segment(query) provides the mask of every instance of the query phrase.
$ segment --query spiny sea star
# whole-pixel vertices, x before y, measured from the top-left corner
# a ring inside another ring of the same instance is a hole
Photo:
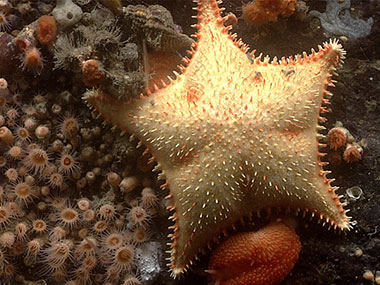
[[[204,249],[223,232],[229,229],[242,218],[263,209],[276,208],[293,209],[318,215],[335,228],[349,229],[352,225],[335,190],[322,166],[326,164],[319,159],[326,154],[318,150],[325,145],[318,141],[325,137],[318,131],[325,128],[318,124],[326,119],[319,114],[327,111],[325,107],[331,94],[326,88],[333,85],[332,74],[346,53],[336,41],[328,42],[310,55],[297,56],[269,62],[269,58],[255,57],[252,52],[247,58],[248,47],[229,32],[230,28],[224,26],[217,0],[198,0],[197,43],[193,44],[191,51],[192,59],[184,58],[187,67],[182,67],[182,74],[162,88],[149,91],[139,99],[123,101],[97,90],[87,92],[85,100],[104,116],[105,120],[138,137],[151,152],[158,163],[157,167],[166,179],[164,186],[170,188],[169,196],[175,224],[171,227],[171,269],[174,276],[182,274]]]

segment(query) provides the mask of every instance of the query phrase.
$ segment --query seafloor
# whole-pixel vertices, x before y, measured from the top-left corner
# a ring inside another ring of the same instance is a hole
[[[139,158],[144,149],[136,149],[136,142],[129,142],[108,126],[102,125],[102,118],[95,119],[80,98],[87,88],[83,83],[78,72],[74,71],[75,63],[71,63],[63,68],[54,68],[55,50],[38,44],[44,57],[44,68],[36,72],[20,67],[22,58],[14,60],[0,55],[0,76],[7,79],[13,98],[7,105],[7,109],[16,109],[21,115],[4,123],[11,129],[23,124],[28,116],[35,118],[37,124],[49,127],[49,135],[39,138],[32,134],[31,141],[50,153],[50,161],[58,163],[62,149],[78,158],[79,173],[65,176],[62,186],[42,178],[36,178],[34,202],[21,209],[25,212],[0,229],[3,234],[4,229],[22,221],[29,225],[38,218],[47,221],[48,227],[44,234],[48,235],[60,218],[50,216],[58,214],[59,207],[48,205],[57,197],[69,197],[67,205],[74,206],[83,198],[88,198],[96,212],[104,204],[116,205],[118,226],[110,226],[109,231],[126,232],[130,239],[140,226],[124,220],[131,218],[131,209],[139,205],[143,198],[141,192],[142,188],[152,188],[160,202],[145,209],[151,218],[143,222],[144,227],[148,225],[150,236],[145,238],[160,243],[162,248],[166,247],[168,216],[162,200],[165,195],[159,187],[161,183],[151,169],[142,166],[146,161]],[[298,233],[302,246],[299,258],[292,271],[281,284],[376,284],[363,278],[364,272],[371,271],[375,277],[380,276],[380,195],[380,132],[380,1],[352,1],[350,12],[353,18],[367,19],[372,17],[374,21],[370,34],[356,39],[341,37],[344,48],[347,52],[343,67],[338,70],[337,84],[334,89],[326,128],[331,128],[340,120],[357,140],[365,139],[367,143],[361,160],[354,163],[342,162],[336,165],[329,166],[340,188],[339,192],[348,202],[349,214],[356,223],[351,231],[343,233],[328,229],[315,221],[296,216]],[[240,18],[234,30],[251,48],[270,56],[282,57],[309,51],[330,38],[344,35],[327,35],[317,19],[308,17],[307,13],[302,17],[292,16],[257,28],[249,26]],[[46,250],[27,266],[22,244],[18,241],[19,249],[18,255],[5,248],[7,264],[14,264],[15,270],[13,277],[0,277],[0,284],[31,284],[26,281],[45,280],[46,284],[56,284],[41,269],[47,261]],[[10,1],[14,8],[9,12],[17,16],[8,32],[14,36],[25,27],[55,6],[56,1]],[[141,4],[146,5],[161,4],[170,11],[176,24],[188,35],[196,32],[190,25],[196,23],[193,17],[195,4],[190,0],[175,1],[171,0],[153,1],[123,1],[123,6]],[[207,284],[207,255],[203,256],[181,280],[173,280],[164,264],[165,253],[159,260],[162,269],[155,272],[146,284]],[[116,173],[122,178],[137,178],[134,193],[123,194],[117,187],[111,188],[106,175],[111,172]],[[0,185],[7,191],[11,191],[16,182],[10,182],[4,172],[10,168],[20,169],[20,163],[5,153],[9,150],[2,145],[0,156],[6,156],[9,162],[1,168]],[[80,128],[75,137],[65,136],[62,132],[62,121],[72,115],[78,120]],[[84,223],[70,230],[68,235],[75,245],[81,242],[79,230],[87,226],[90,233],[94,230],[91,222]],[[231,12],[240,17],[242,4],[240,0],[232,0],[221,4],[227,10],[223,13]],[[326,11],[325,1],[304,1],[309,10]],[[97,267],[99,272],[92,272],[90,277],[104,282],[104,275],[110,262],[105,261],[105,265]],[[363,194],[356,200],[348,198],[346,190],[355,186],[361,187]],[[95,6],[96,1],[75,0],[85,11],[91,11]],[[75,262],[71,260],[66,281],[74,276]],[[266,223],[268,218],[254,219],[257,228]],[[29,230],[27,241],[40,236]],[[40,189],[46,184],[52,189],[46,194]],[[6,197],[0,204],[13,201],[14,197]],[[137,58],[142,59],[142,50],[138,49]],[[141,268],[132,271],[139,276]],[[137,248],[142,246],[139,241],[135,242]],[[91,280],[88,284],[102,284]],[[129,227],[119,226],[124,221]],[[136,83],[135,89],[144,88]],[[122,284],[120,280],[109,284]],[[136,80],[144,81],[137,75]],[[133,30],[130,39],[133,43]],[[358,250],[363,252],[357,257]],[[116,1],[98,1],[111,3]],[[4,270],[4,263],[0,270]]]

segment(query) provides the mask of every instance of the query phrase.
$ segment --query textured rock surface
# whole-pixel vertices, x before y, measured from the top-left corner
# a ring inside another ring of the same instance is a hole
[[[137,267],[140,274],[141,281],[145,284],[152,284],[157,278],[161,271],[167,269],[162,267],[162,249],[161,245],[157,242],[147,242],[137,249],[136,251]]]
[[[66,28],[70,27],[74,25],[80,21],[83,15],[82,9],[77,5],[72,2],[72,0],[58,0],[55,8],[52,12],[53,15],[61,28]]]

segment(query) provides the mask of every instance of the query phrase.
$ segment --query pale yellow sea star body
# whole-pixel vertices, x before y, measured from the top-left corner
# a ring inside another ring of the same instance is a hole
[[[184,59],[187,65],[181,74],[167,86],[147,93],[141,98],[127,102],[118,100],[99,91],[89,91],[85,97],[88,103],[104,116],[105,120],[138,137],[151,152],[170,190],[169,196],[174,223],[171,236],[171,269],[174,276],[180,275],[207,246],[215,238],[242,218],[263,209],[276,208],[293,209],[318,215],[335,228],[350,229],[350,222],[335,190],[322,167],[320,148],[323,136],[319,135],[321,116],[330,95],[326,88],[332,84],[331,75],[345,54],[342,48],[336,41],[331,41],[311,54],[278,61],[247,54],[248,47],[228,32],[230,27],[224,27],[218,4],[215,0],[198,0],[197,43],[192,46],[192,59]]]

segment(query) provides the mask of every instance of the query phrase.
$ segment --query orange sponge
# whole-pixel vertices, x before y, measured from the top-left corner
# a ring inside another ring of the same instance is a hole
[[[275,222],[267,226],[256,232],[238,233],[230,237],[222,243],[214,250],[210,259],[208,273],[212,274],[216,284],[233,285],[262,285],[279,284],[289,274],[298,258],[301,246],[298,236],[292,228],[280,222]]]
[[[278,16],[287,17],[291,16],[296,10],[297,0],[257,0],[247,4],[242,7],[243,18],[248,24],[258,26],[270,22],[277,22]]]

